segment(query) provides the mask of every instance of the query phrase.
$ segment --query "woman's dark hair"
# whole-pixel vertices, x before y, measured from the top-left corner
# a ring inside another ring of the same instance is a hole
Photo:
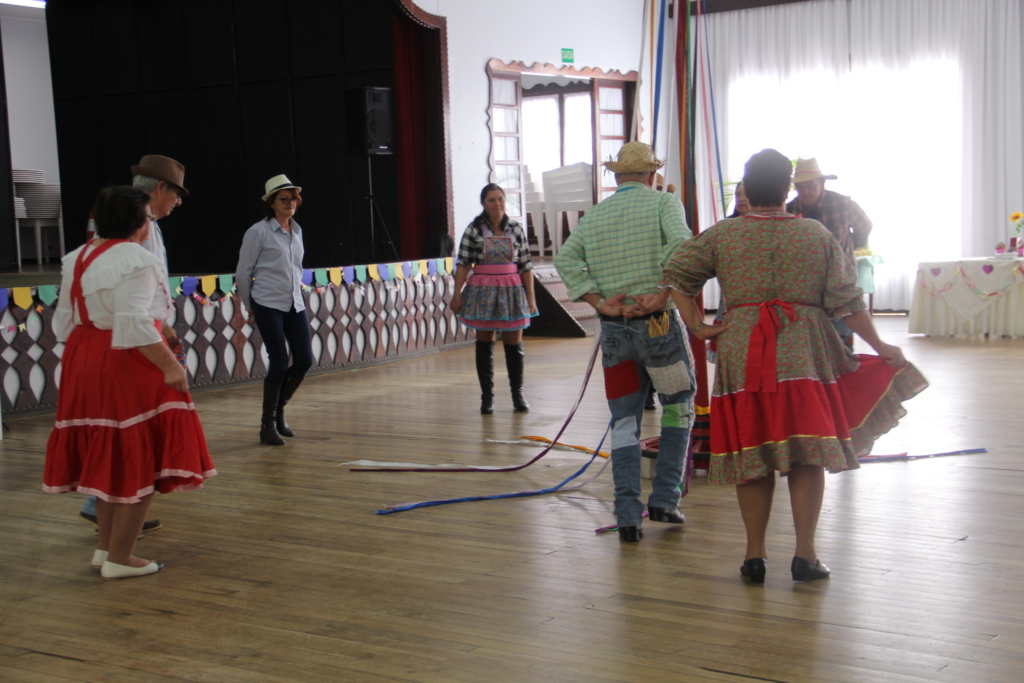
[[[480,202],[482,206],[486,198],[489,193],[495,190],[500,191],[503,196],[507,196],[502,187],[495,183],[489,183],[481,190],[480,197]],[[489,218],[485,208],[474,220],[473,223],[480,226],[489,223]],[[502,231],[506,228],[508,221],[507,213],[502,218],[501,225]]]
[[[272,218],[276,215],[273,209],[273,205],[280,193],[287,190],[292,191],[297,199],[295,203],[295,208],[298,209],[302,204],[302,199],[299,190],[295,188],[284,188],[276,192],[265,200],[264,211],[266,218]]]
[[[113,239],[127,239],[143,226],[147,218],[147,207],[150,201],[150,195],[142,190],[127,186],[111,186],[101,190],[92,209],[92,216],[96,223],[97,235],[102,238]]]
[[[732,218],[739,217],[738,199],[739,191],[743,188],[745,193],[745,187],[742,179],[735,187],[733,196],[734,198],[734,211],[727,217]],[[749,206],[749,196],[748,198],[748,208]]]
[[[789,159],[774,149],[765,149],[751,157],[746,164],[743,180],[744,191],[751,206],[775,206],[783,204],[789,192],[792,173],[792,165]]]

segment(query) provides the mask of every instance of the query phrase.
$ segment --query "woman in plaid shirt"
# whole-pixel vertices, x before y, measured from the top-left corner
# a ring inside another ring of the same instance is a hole
[[[501,333],[515,412],[526,412],[529,406],[523,394],[524,354],[522,339],[523,331],[537,313],[532,276],[522,277],[533,268],[525,231],[522,226],[505,215],[505,193],[499,185],[490,183],[481,190],[482,211],[465,230],[460,246],[453,297],[450,306],[464,324],[476,330],[476,365],[481,391],[481,414],[492,414],[494,409],[493,376],[493,351],[496,334]]]

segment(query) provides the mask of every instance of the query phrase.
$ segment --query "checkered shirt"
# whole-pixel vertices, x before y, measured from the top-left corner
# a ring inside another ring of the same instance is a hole
[[[628,182],[620,185],[615,194],[588,210],[556,256],[554,263],[566,287],[570,299],[579,300],[587,293],[598,293],[603,299],[624,293],[630,297],[657,292],[663,266],[691,235],[686,223],[682,205],[675,195],[654,191],[640,183]]]
[[[844,252],[851,261],[855,261],[854,256],[854,249],[866,247],[873,224],[858,204],[848,197],[831,191],[825,190],[816,207],[804,208],[798,198],[787,204],[786,208],[789,213],[802,214],[804,218],[813,219],[823,224],[838,240]]]

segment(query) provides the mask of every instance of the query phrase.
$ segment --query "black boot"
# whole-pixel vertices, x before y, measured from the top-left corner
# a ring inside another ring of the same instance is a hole
[[[296,379],[286,375],[286,377],[281,389],[276,411],[276,427],[279,434],[285,437],[293,437],[294,433],[285,420],[284,412],[284,408],[302,382],[304,377]]]
[[[503,344],[507,370],[515,412],[525,412],[529,410],[529,406],[523,394],[524,361],[525,355],[523,343],[515,345]]]
[[[492,414],[494,409],[493,372],[493,355],[494,341],[486,342],[476,341],[476,368],[481,389],[481,405],[480,410],[481,414]]]
[[[276,423],[277,419],[276,413],[282,385],[264,381],[264,388],[260,435],[260,443],[279,446],[285,443],[278,432]]]

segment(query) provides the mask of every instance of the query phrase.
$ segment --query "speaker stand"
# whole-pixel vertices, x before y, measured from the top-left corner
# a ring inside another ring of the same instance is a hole
[[[373,193],[372,176],[372,156],[367,156],[368,170],[368,191],[364,198],[368,203],[370,223],[371,251],[372,262],[377,263],[376,251],[377,247],[375,226],[376,228],[376,221],[380,221],[384,236],[394,255],[396,261],[401,260],[391,237],[388,227],[377,204]]]

